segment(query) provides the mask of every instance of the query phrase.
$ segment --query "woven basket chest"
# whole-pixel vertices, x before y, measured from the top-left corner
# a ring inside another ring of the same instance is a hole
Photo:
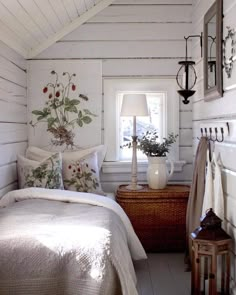
[[[143,185],[143,189],[136,191],[127,190],[125,185],[120,185],[116,194],[116,199],[130,219],[135,231],[146,251],[153,252],[161,252],[184,251],[185,247],[186,234],[186,230],[185,226],[186,222],[186,212],[189,193],[189,186],[183,185],[168,185],[165,189],[159,190],[150,189],[147,185]]]

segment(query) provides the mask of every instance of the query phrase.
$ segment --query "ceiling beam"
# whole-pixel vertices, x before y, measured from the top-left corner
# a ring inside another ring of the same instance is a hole
[[[97,14],[104,9],[114,2],[116,0],[101,0],[101,1],[73,21],[51,37],[49,38],[44,42],[43,42],[38,46],[32,49],[28,52],[27,59],[31,59],[41,53],[41,52],[55,43],[66,35],[70,33],[77,28]]]

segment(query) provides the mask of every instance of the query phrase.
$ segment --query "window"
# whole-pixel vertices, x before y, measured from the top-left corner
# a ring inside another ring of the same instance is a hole
[[[157,131],[160,142],[166,135],[166,92],[159,92],[157,93],[145,93],[147,100],[149,115],[148,117],[137,117],[136,128],[137,137],[141,138],[145,134],[147,130],[152,131]],[[132,159],[132,149],[123,146],[132,140],[133,130],[133,117],[120,117],[118,131],[119,129],[119,145],[124,147],[119,150],[119,161]],[[121,108],[122,100],[124,95],[129,92],[123,92],[118,94],[117,98],[119,102],[119,109]],[[138,150],[137,153],[137,158],[140,160],[146,160],[146,156],[142,152]]]
[[[127,118],[125,119],[120,117],[120,111],[122,98],[125,93],[133,92],[138,93],[145,93],[147,96],[147,100],[150,107],[150,118],[138,118],[141,125],[148,126],[149,123],[151,127],[158,129],[161,138],[166,136],[172,132],[179,135],[179,97],[177,93],[176,83],[176,79],[104,79],[104,142],[107,147],[107,151],[105,161],[110,162],[118,162],[131,161],[132,150],[124,152],[120,149],[120,145],[128,139],[132,133],[132,118]],[[179,158],[179,148],[178,141],[174,144],[170,154],[171,158],[178,162]],[[142,155],[139,155],[142,159],[147,161],[146,157]],[[139,133],[142,133],[145,128],[140,128]]]

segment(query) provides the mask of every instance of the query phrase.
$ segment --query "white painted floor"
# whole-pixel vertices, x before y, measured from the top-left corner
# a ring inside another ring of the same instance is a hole
[[[139,295],[187,295],[191,294],[191,272],[185,272],[184,255],[183,253],[150,253],[147,260],[139,261],[134,262],[136,272],[138,281],[138,287]]]

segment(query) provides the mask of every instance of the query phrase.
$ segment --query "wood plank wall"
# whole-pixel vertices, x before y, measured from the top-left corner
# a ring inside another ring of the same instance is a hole
[[[230,136],[222,143],[216,144],[215,148],[216,154],[219,154],[223,165],[223,170],[222,174],[223,178],[223,186],[225,201],[225,220],[229,234],[233,237],[234,241],[232,252],[231,284],[232,290],[232,294],[236,295],[236,271],[235,267],[236,263],[236,220],[235,216],[236,208],[236,163],[235,159],[236,151],[236,138],[235,134],[236,122],[236,69],[234,65],[231,79],[227,78],[224,69],[223,72],[223,84],[224,94],[222,98],[207,102],[204,101],[203,92],[203,61],[200,57],[196,49],[197,45],[193,43],[193,56],[198,65],[197,66],[197,75],[199,78],[197,82],[197,91],[193,99],[193,149],[195,154],[198,141],[197,138],[200,134],[200,127],[199,125],[209,121],[225,120],[230,122]],[[193,34],[199,34],[203,29],[203,19],[204,15],[210,6],[213,4],[214,0],[209,1],[201,0],[193,0]],[[226,26],[230,26],[232,28],[236,28],[236,21],[235,17],[236,9],[236,0],[223,0],[223,39],[227,34]]]
[[[185,54],[185,47],[184,36],[188,36],[191,31],[191,22],[192,0],[118,0],[73,32],[40,54],[36,59],[97,59],[102,60],[103,70],[103,78],[148,77],[175,77],[179,68],[178,61],[184,58]],[[172,181],[188,182],[191,180],[192,170],[192,120],[191,105],[186,106],[180,103],[180,159],[188,161],[182,172],[175,173]],[[129,181],[130,176],[124,173],[116,175],[102,175],[103,187],[107,190],[113,190],[115,186],[121,183]],[[139,180],[146,180],[146,174],[139,175]]]
[[[24,154],[27,144],[27,126],[26,122],[27,118],[26,107],[27,103],[26,96],[26,61],[15,52],[0,41],[0,121],[0,197],[8,191],[17,187],[16,156],[18,154]]]

